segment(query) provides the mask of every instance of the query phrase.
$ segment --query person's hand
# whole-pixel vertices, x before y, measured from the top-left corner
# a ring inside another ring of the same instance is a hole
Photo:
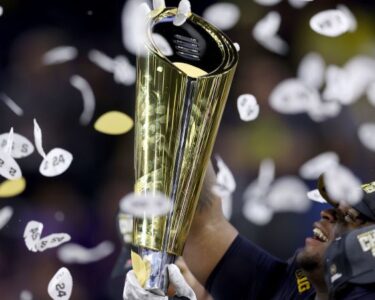
[[[168,300],[168,297],[156,295],[144,289],[139,283],[133,269],[127,273],[123,295],[123,300]],[[169,277],[170,282],[174,287],[177,296],[186,298],[190,300],[196,300],[195,294],[191,287],[187,284],[179,269],[176,265],[172,264],[167,266]]]

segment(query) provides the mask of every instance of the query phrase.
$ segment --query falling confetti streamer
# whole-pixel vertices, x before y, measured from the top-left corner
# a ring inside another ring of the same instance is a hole
[[[95,130],[105,134],[113,135],[117,135],[124,134],[131,130],[134,124],[133,120],[126,114],[118,111],[111,111],[104,114],[97,119],[94,125]]]
[[[152,194],[139,194],[131,193],[127,195],[121,199],[119,204],[121,212],[137,217],[146,218],[150,217],[166,215],[170,209],[170,200],[162,193],[157,192]]]
[[[375,151],[375,123],[365,123],[359,126],[357,133],[358,137],[362,144],[364,146],[368,149],[372,151]]]
[[[259,113],[259,106],[256,99],[253,95],[249,94],[244,94],[240,96],[239,96],[237,100],[237,108],[239,112],[240,118],[241,120],[246,121],[252,121],[256,119],[258,117]]]
[[[0,95],[0,97],[3,101],[9,108],[10,109],[18,116],[23,116],[24,113],[22,108],[21,107],[17,105],[17,103],[5,94],[4,93]]]
[[[43,224],[39,222],[35,221],[29,221],[26,226],[24,232],[23,236],[25,241],[25,244],[28,249],[33,252],[37,252],[37,245],[40,239],[41,234],[43,229]]]
[[[33,120],[34,124],[34,142],[38,153],[44,158],[46,157],[46,155],[42,145],[42,132],[40,127],[36,120],[36,119]]]
[[[307,85],[311,87],[316,89],[320,89],[324,83],[325,75],[325,63],[323,58],[319,53],[311,52],[304,56],[301,61],[299,65],[297,73],[297,77],[301,80]]]
[[[226,2],[217,3],[212,5],[205,9],[203,13],[203,18],[217,27],[222,30],[228,30],[234,27],[237,23],[240,17],[240,12],[239,8],[235,4]]]
[[[123,84],[127,86],[132,85],[135,83],[136,79],[136,71],[135,67],[131,65],[128,59],[124,56],[117,56],[114,60],[114,78],[115,82]]]
[[[181,0],[179,3],[176,16],[175,17],[173,21],[173,24],[176,26],[181,26],[185,23],[187,19],[191,14],[191,5],[189,1],[187,0]]]
[[[0,186],[0,198],[7,198],[14,197],[20,194],[25,190],[26,186],[26,181],[22,176],[21,178],[13,180],[7,180],[1,183]]]
[[[9,206],[6,206],[0,209],[0,230],[7,224],[13,215],[13,208]]]
[[[42,61],[44,65],[52,65],[65,63],[65,62],[73,60],[77,57],[78,53],[78,52],[76,48],[71,46],[60,46],[55,48],[54,48],[45,53],[42,58]]]
[[[18,164],[11,155],[5,152],[0,150],[0,175],[7,179],[11,180],[15,180],[21,178],[22,176],[22,172]]]
[[[352,173],[349,169],[343,166],[339,165],[327,170],[324,174],[324,178],[325,186],[327,193],[330,198],[345,204],[354,205],[358,203],[362,199],[363,195],[363,190],[359,187],[361,187],[361,183]]]
[[[58,257],[63,263],[72,264],[86,264],[98,261],[108,256],[113,252],[115,247],[111,241],[105,241],[93,248],[89,249],[77,244],[71,243],[66,244],[60,247],[57,252]]]
[[[223,189],[229,192],[232,193],[235,191],[236,187],[236,183],[233,174],[221,158],[220,156],[216,156],[218,171],[216,184],[219,186],[225,188]]]
[[[18,159],[26,157],[30,155],[34,152],[34,147],[32,143],[26,138],[23,136],[16,133],[13,133],[13,143],[11,153],[10,153],[13,158]],[[8,145],[7,141],[9,136],[9,133],[5,133],[0,135],[0,149],[4,150],[7,145]]]
[[[72,292],[73,284],[73,280],[71,274],[67,268],[63,267],[64,268],[60,268],[50,281],[48,285],[48,289],[47,290],[50,297],[54,300],[68,300],[70,297]]]
[[[95,97],[93,92],[88,82],[82,77],[78,75],[73,75],[70,80],[71,85],[80,91],[82,95],[83,99],[83,106],[84,108],[82,113],[80,117],[80,121],[82,125],[88,125],[90,122],[94,114],[95,108]]]
[[[55,233],[42,238],[41,238],[37,244],[37,249],[40,253],[48,249],[57,247],[62,244],[68,242],[71,238],[69,234],[63,233]]]
[[[88,56],[89,60],[91,61],[99,67],[104,70],[111,73],[114,71],[114,63],[113,59],[108,56],[99,50],[94,49],[89,51]]]
[[[258,174],[257,183],[261,188],[265,190],[266,189],[270,186],[273,181],[275,177],[275,164],[273,160],[271,159],[265,159],[261,161]]]
[[[348,32],[352,25],[351,21],[348,17],[348,15],[341,10],[335,9],[331,9],[320,12],[313,16],[310,20],[310,26],[312,30],[322,35],[330,37],[336,37],[345,33]]]
[[[246,219],[252,223],[256,225],[261,226],[268,224],[272,219],[273,215],[273,210],[264,205],[255,201],[246,201],[244,205],[243,210],[243,214]]]
[[[339,163],[339,156],[334,152],[324,152],[313,158],[309,160],[302,165],[299,170],[299,173],[302,178],[309,179],[313,180],[318,178],[318,177],[329,169],[338,165]]]

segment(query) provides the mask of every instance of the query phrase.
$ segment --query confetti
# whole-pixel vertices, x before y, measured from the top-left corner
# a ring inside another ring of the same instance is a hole
[[[205,9],[203,13],[203,18],[217,27],[222,30],[228,30],[234,27],[237,23],[240,17],[240,12],[239,7],[231,3],[226,2],[222,2],[218,3],[212,5]]]
[[[30,155],[34,152],[34,147],[32,143],[25,137],[19,134],[15,133],[13,133],[13,138],[12,149],[10,154],[13,158],[18,159],[26,157]],[[0,135],[0,149],[4,150],[8,144],[7,141],[9,137],[9,133],[5,133]]]
[[[131,193],[122,198],[119,205],[122,212],[133,216],[142,218],[146,218],[165,215],[169,212],[170,208],[170,200],[166,196],[158,192],[151,194],[141,194]]]
[[[302,178],[309,179],[313,180],[318,178],[320,175],[324,173],[329,169],[338,165],[339,163],[339,156],[334,152],[324,152],[313,158],[309,160],[302,165],[299,170],[299,173]]]
[[[365,123],[359,126],[357,133],[358,137],[362,144],[364,146],[368,149],[372,151],[375,151],[375,123]]]
[[[234,178],[230,170],[223,161],[220,156],[216,156],[218,170],[216,184],[214,187],[217,186],[221,187],[221,189],[213,188],[216,193],[221,190],[224,194],[229,193],[233,193],[236,188],[236,183]],[[219,192],[218,196],[221,196],[221,193]]]
[[[350,170],[343,166],[339,165],[331,168],[324,173],[324,180],[327,193],[330,198],[345,204],[354,205],[358,203],[362,199],[363,195],[363,190],[359,187],[361,187],[361,182],[354,176]]]
[[[78,52],[76,48],[71,46],[60,46],[55,48],[54,48],[45,53],[42,58],[42,61],[44,65],[52,65],[65,63],[65,62],[73,60],[77,57],[78,53]]]
[[[0,230],[7,224],[13,215],[13,208],[9,206],[6,206],[1,209],[0,210]]]
[[[114,71],[114,63],[113,59],[108,56],[99,50],[94,49],[89,51],[88,56],[89,60],[91,61],[99,67],[104,70],[111,73]]]
[[[53,148],[47,155],[42,162],[39,168],[39,170],[41,174],[47,177],[52,177],[57,176],[63,173],[68,169],[71,164],[73,157],[71,153],[63,149],[59,148]]]
[[[68,300],[70,297],[72,292],[73,282],[72,277],[68,269],[64,267],[60,268],[50,281],[48,285],[48,293],[51,298],[55,300]]]
[[[297,9],[300,9],[304,7],[310,2],[313,0],[288,0],[289,4],[293,7]]]
[[[7,179],[12,180],[20,179],[22,177],[22,173],[20,168],[18,164],[10,154],[6,152],[2,151],[0,151],[0,175]]]
[[[26,246],[29,250],[33,252],[37,252],[38,251],[37,247],[43,228],[43,224],[39,222],[35,221],[29,221],[26,226],[25,229],[23,236],[25,241]]]
[[[189,1],[187,0],[180,0],[177,11],[177,13],[173,21],[173,24],[176,26],[181,26],[185,23],[187,19],[191,14],[191,5]]]
[[[235,46],[237,52],[241,51],[240,50],[240,45],[237,43],[232,44]]]
[[[254,2],[260,5],[267,6],[272,6],[277,4],[281,2],[281,0],[254,0]]]
[[[22,116],[24,114],[23,110],[19,105],[18,107],[17,103],[5,94],[1,94],[0,97],[7,106],[18,116]]]
[[[315,104],[320,103],[320,96],[317,90],[311,88],[305,84],[301,80],[295,79],[286,79],[279,83],[273,90],[269,98],[269,103],[272,108],[276,111],[280,113],[287,114],[295,114],[304,112],[308,109]]]
[[[287,211],[294,212],[304,212],[308,210],[311,204],[308,200],[307,195],[308,190],[305,184],[302,180],[295,176],[284,176],[274,181],[272,185],[269,192],[267,196],[267,206],[271,208],[275,212],[283,212]]]
[[[121,15],[122,31],[122,41],[124,46],[131,54],[138,55],[142,55],[146,54],[144,46],[147,39],[146,33],[146,29],[147,15],[151,10],[146,3],[138,4],[141,3],[137,0],[130,0],[125,2]]]
[[[2,16],[4,11],[3,7],[1,5],[0,7],[0,16]]]
[[[250,121],[254,120],[258,117],[259,113],[259,106],[256,99],[253,95],[249,94],[244,94],[240,96],[239,96],[237,100],[237,109],[238,109],[241,120],[246,121]]]
[[[113,69],[115,83],[116,82],[117,83],[123,84],[127,86],[132,85],[135,83],[136,79],[136,71],[135,67],[131,65],[128,59],[124,56],[120,55],[120,56],[115,57],[114,62],[114,71]]]
[[[109,241],[104,241],[93,248],[89,249],[77,244],[71,243],[66,244],[60,247],[57,251],[57,255],[60,260],[64,263],[71,264],[75,263],[78,264],[86,264],[98,261],[110,255],[114,250],[114,245]]]
[[[166,7],[165,2],[165,0],[153,0],[153,9],[156,10],[162,10]]]
[[[80,91],[82,95],[84,107],[83,111],[80,117],[80,121],[82,125],[88,125],[90,122],[93,116],[95,108],[95,97],[93,92],[88,82],[82,77],[78,75],[73,75],[70,79],[70,81],[71,85]]]
[[[7,180],[1,183],[0,186],[0,198],[7,198],[16,196],[20,194],[25,190],[26,186],[26,181],[22,176],[21,178],[13,180]]]
[[[338,116],[341,111],[342,107],[340,103],[334,102],[321,101],[319,102],[312,102],[310,106],[307,109],[307,113],[312,120],[316,122],[321,122],[329,118],[332,118]]]
[[[23,290],[22,292],[21,290],[20,296],[20,300],[33,300],[33,296],[31,292],[27,290]]]
[[[335,9],[331,9],[320,12],[313,16],[310,20],[310,26],[312,30],[322,35],[330,37],[336,37],[345,33],[352,27],[351,21],[348,17],[348,15],[341,10]]]
[[[304,56],[301,61],[299,65],[297,73],[297,77],[307,85],[312,88],[319,89],[321,88],[324,82],[325,76],[325,64],[324,60],[320,54],[312,52]]]
[[[318,189],[314,189],[316,190],[309,191],[307,194],[308,199],[309,199],[316,202],[321,203],[326,203],[326,201],[321,195]]]
[[[258,174],[257,183],[262,189],[266,189],[270,186],[274,179],[275,175],[275,164],[273,160],[271,159],[265,159],[261,161]]]
[[[155,33],[152,34],[152,39],[157,49],[165,56],[172,56],[174,53],[172,48],[168,42],[162,35]]]
[[[253,29],[252,34],[255,40],[264,47],[269,50],[276,53],[281,54],[285,54],[288,50],[288,46],[285,41],[284,41],[276,34],[279,29],[281,21],[281,17],[279,13],[274,11],[271,11],[262,19],[256,23]]]
[[[38,152],[43,158],[43,160],[40,165],[39,170],[42,175],[48,177],[52,177],[57,176],[63,173],[68,169],[72,162],[73,158],[72,154],[64,149],[58,148],[53,149],[46,155],[42,145],[42,133],[40,128],[35,118],[34,121],[34,133],[35,145]]]
[[[243,214],[246,219],[256,225],[261,226],[268,224],[272,219],[273,215],[273,213],[272,209],[271,209],[266,206],[254,201],[246,201],[244,205],[243,210]]]
[[[37,251],[42,252],[48,249],[57,247],[62,244],[68,242],[71,238],[69,234],[63,233],[55,233],[50,235],[49,235],[39,240],[37,244]]]
[[[356,31],[357,27],[357,21],[355,17],[348,7],[346,5],[340,4],[338,6],[337,4],[337,9],[343,12],[347,17],[349,21],[349,31],[352,32]]]
[[[131,130],[134,124],[133,120],[126,114],[118,111],[111,111],[104,114],[97,119],[94,125],[95,130],[105,134],[113,135],[117,135],[124,134]]]

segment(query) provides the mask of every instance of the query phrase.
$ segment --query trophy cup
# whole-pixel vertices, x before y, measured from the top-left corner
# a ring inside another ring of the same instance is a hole
[[[168,285],[168,276],[166,272],[166,265],[174,262],[175,258],[181,255],[197,205],[207,165],[209,161],[219,125],[238,60],[238,54],[234,45],[222,32],[195,14],[191,14],[182,26],[172,25],[177,12],[176,8],[167,8],[149,13],[147,24],[147,35],[144,54],[137,57],[136,111],[135,116],[135,193],[146,193],[161,192],[170,198],[171,208],[169,215],[149,218],[134,218],[133,229],[133,246],[139,256],[149,264],[147,279],[142,287],[156,294],[165,295]]]

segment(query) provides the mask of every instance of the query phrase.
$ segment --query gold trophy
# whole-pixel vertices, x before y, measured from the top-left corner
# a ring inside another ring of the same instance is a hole
[[[135,122],[135,193],[145,193],[162,192],[171,199],[171,211],[167,216],[148,218],[134,218],[133,229],[133,245],[141,259],[148,264],[146,279],[142,287],[159,295],[165,295],[168,284],[168,277],[166,273],[166,264],[173,263],[176,257],[182,255],[183,249],[196,208],[203,181],[238,60],[238,54],[235,47],[225,34],[195,14],[191,14],[182,26],[176,26],[172,23],[178,11],[174,7],[151,12],[147,21],[147,35],[144,53],[137,58],[136,107]]]

